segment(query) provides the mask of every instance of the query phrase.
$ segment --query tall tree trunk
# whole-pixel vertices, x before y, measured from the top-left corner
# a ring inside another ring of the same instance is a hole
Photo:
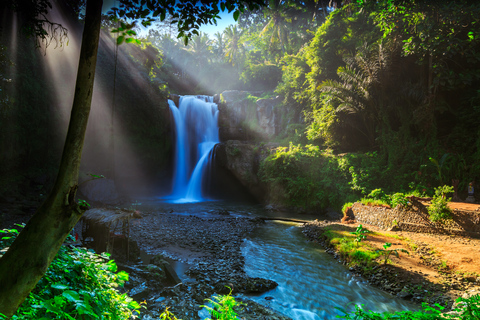
[[[44,274],[71,230],[80,218],[83,212],[75,201],[80,163],[84,140],[91,104],[101,22],[101,12],[103,0],[87,0],[87,5],[80,57],[73,104],[69,126],[58,175],[53,190],[17,238],[10,248],[0,260],[0,312],[8,317],[12,316]]]

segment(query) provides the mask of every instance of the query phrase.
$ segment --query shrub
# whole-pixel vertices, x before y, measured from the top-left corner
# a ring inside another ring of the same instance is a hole
[[[396,193],[388,197],[390,197],[390,205],[393,209],[394,208],[398,205],[406,206],[408,205],[408,201],[405,194],[403,193]]]
[[[99,255],[87,249],[67,246],[62,246],[46,273],[11,319],[17,320],[24,319],[112,319],[119,320],[135,318],[139,311],[140,305],[125,294],[121,294],[116,288],[122,286],[128,279],[128,274],[123,271],[116,273],[117,267],[114,261],[109,259],[108,253]],[[11,244],[19,232],[15,229],[5,229],[0,231],[3,236],[0,241],[0,248],[3,249]],[[0,320],[5,318],[0,315]]]
[[[453,192],[453,187],[445,185],[435,188],[435,194],[432,199],[431,204],[428,208],[429,216],[430,214],[430,219],[434,222],[452,218],[452,213],[448,205],[452,198],[447,198],[446,194]]]
[[[211,303],[214,307],[204,306],[209,312],[213,319],[226,320],[239,320],[237,312],[242,303],[238,303],[231,295],[232,290],[229,286],[230,292],[226,295],[217,295],[212,299],[207,299],[207,301]],[[205,319],[208,320],[213,320],[211,319]]]

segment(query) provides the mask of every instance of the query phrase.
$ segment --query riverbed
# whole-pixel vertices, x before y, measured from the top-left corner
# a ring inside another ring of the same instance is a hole
[[[252,300],[292,319],[333,319],[342,314],[340,309],[353,310],[355,305],[364,305],[365,308],[379,312],[418,309],[415,305],[371,287],[359,278],[354,278],[347,268],[334,259],[320,245],[308,241],[301,231],[301,224],[274,221],[261,222],[260,217],[291,217],[296,219],[311,220],[319,217],[264,210],[260,205],[216,201],[188,204],[179,204],[165,203],[160,200],[142,199],[138,209],[144,213],[144,218],[135,222],[132,227],[133,235],[142,249],[152,255],[160,252],[181,262],[180,278],[185,278],[185,274],[213,288],[234,282],[238,287],[244,284],[245,277],[265,279],[275,281],[279,285],[272,290],[255,294],[233,291],[237,297]]]

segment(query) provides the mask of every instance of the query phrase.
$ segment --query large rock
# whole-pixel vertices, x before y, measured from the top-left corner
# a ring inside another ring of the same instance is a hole
[[[119,195],[116,189],[114,180],[108,179],[96,179],[94,180],[87,181],[79,185],[79,190],[87,202],[90,201],[95,202],[99,202],[107,204],[113,204],[119,201]]]
[[[259,126],[263,132],[267,137],[271,137],[278,134],[278,130],[280,123],[280,118],[277,111],[276,107],[282,103],[282,98],[278,96],[277,97],[268,99],[259,99],[256,101],[257,107],[257,118]]]
[[[219,115],[218,119],[219,127],[220,140],[224,141],[227,140],[247,140],[248,138],[246,130],[243,124],[247,118],[247,111],[251,102],[247,98],[249,93],[245,91],[228,90],[230,91],[225,91],[220,94],[219,105]]]
[[[257,200],[262,201],[264,200],[266,192],[265,184],[259,178],[258,173],[261,163],[270,153],[272,148],[279,146],[275,144],[268,144],[262,145],[236,140],[230,140],[219,145],[216,150],[216,159],[218,164],[227,168],[237,179]]]

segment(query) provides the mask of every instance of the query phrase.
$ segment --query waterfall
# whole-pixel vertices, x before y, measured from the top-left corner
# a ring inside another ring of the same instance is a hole
[[[173,202],[178,203],[196,202],[208,200],[202,195],[202,185],[208,171],[209,166],[213,157],[210,155],[215,145],[219,143],[218,122],[218,107],[213,101],[213,97],[203,96],[184,96],[180,98],[178,109],[173,101],[168,100],[169,106],[172,113],[175,125],[175,156],[172,192],[168,198]]]

